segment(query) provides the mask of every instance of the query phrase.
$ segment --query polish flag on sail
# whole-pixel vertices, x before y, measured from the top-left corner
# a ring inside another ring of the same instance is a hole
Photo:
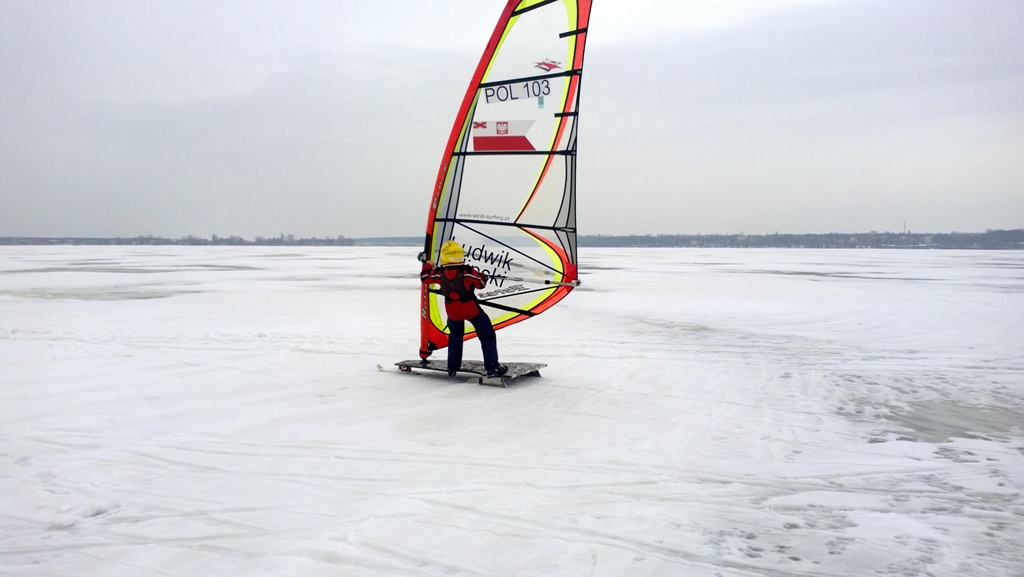
[[[479,151],[531,151],[536,150],[526,136],[535,121],[531,120],[521,120],[517,121],[473,121],[472,133],[474,150]]]

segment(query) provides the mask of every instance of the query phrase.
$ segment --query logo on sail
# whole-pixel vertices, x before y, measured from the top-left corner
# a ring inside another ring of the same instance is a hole
[[[475,151],[534,151],[534,147],[527,137],[527,133],[535,122],[534,120],[516,120],[514,121],[474,121],[472,129],[473,144]]]
[[[556,69],[560,69],[562,65],[558,62],[554,61],[550,59],[545,60],[540,62],[535,62],[535,68],[543,70],[546,72],[550,72]]]

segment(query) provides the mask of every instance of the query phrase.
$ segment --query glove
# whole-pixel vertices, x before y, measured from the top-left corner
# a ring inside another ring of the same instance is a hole
[[[426,264],[428,260],[427,253],[424,251],[418,254],[417,259],[421,262]]]

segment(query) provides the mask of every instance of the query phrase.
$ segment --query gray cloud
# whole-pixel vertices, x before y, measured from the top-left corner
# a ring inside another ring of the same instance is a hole
[[[208,3],[36,2],[0,0],[0,235],[312,235],[419,235],[438,163],[466,83],[501,3],[455,2],[436,13],[415,2],[339,7],[335,4]],[[595,6],[582,105],[579,196],[581,233],[751,232],[898,229],[904,221],[915,230],[978,230],[1021,226],[1024,212],[1024,115],[1024,46],[1016,26],[1024,19],[1024,6],[1015,1],[789,2],[763,13],[747,6],[741,18],[716,15],[713,26],[651,27],[659,33],[647,38],[632,18],[616,19],[615,6]],[[408,23],[440,18],[424,36]],[[409,21],[385,16],[399,6]]]
[[[631,204],[662,207],[644,219],[624,217],[605,196],[581,210],[583,221],[600,221],[602,231],[746,232],[898,229],[904,221],[923,230],[977,229],[1020,226],[1024,200],[1024,171],[1014,159],[1024,150],[1020,102],[1024,102],[1024,78],[1016,16],[1024,15],[1016,4],[988,5],[988,12],[966,4],[861,2],[822,6],[765,17],[734,27],[679,35],[604,51],[596,40],[590,58],[584,143],[618,141],[629,143],[617,152],[583,145],[581,177],[593,187],[617,181],[630,191]],[[618,171],[630,172],[630,181],[614,177]],[[602,217],[617,213],[618,222]],[[614,111],[633,109],[623,117]]]

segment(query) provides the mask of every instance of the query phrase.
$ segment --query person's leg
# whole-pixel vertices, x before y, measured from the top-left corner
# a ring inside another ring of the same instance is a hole
[[[485,369],[489,371],[493,371],[499,367],[499,361],[497,349],[495,332],[490,319],[486,313],[482,311],[470,321],[473,325],[479,338],[484,359]]]
[[[465,328],[465,321],[460,321],[448,320],[449,333],[448,354],[448,374],[453,377],[461,365],[463,350],[463,339]]]

